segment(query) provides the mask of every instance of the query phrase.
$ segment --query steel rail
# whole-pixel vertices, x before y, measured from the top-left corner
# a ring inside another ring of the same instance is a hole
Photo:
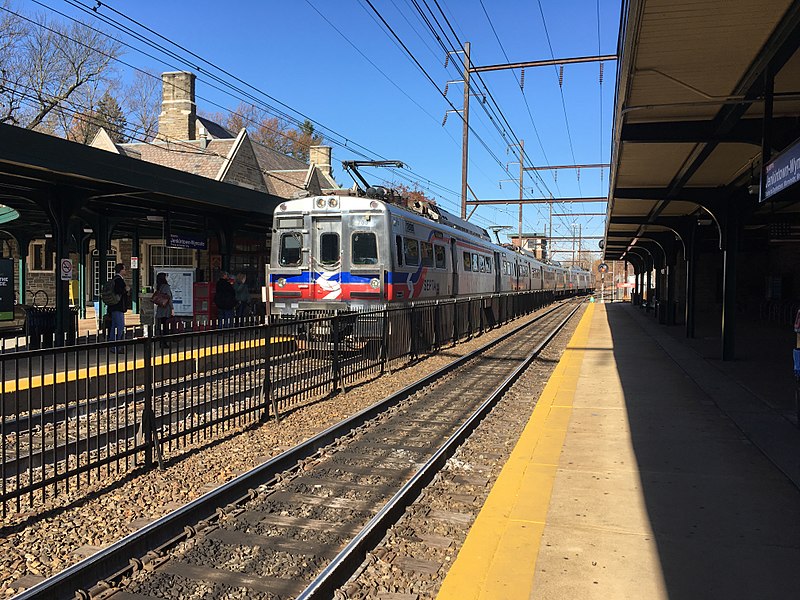
[[[306,589],[295,600],[315,600],[321,598],[331,598],[337,588],[342,586],[364,560],[369,549],[374,548],[390,528],[401,518],[405,511],[420,494],[458,448],[469,436],[526,369],[580,308],[580,303],[527,355],[521,363],[489,396],[481,405],[389,501],[328,565]]]
[[[282,472],[298,468],[298,463],[412,395],[505,340],[562,308],[563,303],[552,308],[471,352],[299,444],[262,464],[147,525],[59,573],[48,578],[16,596],[17,600],[51,600],[81,598],[89,598],[112,587],[111,583],[141,568],[142,562],[139,557],[153,557],[193,535],[196,529],[189,524],[205,523],[257,496],[256,487],[276,482]],[[579,304],[570,314],[579,309]]]

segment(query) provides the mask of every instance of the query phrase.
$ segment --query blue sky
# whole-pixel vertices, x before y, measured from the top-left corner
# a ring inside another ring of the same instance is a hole
[[[616,53],[620,0],[574,0],[437,0],[376,0],[369,0],[429,75],[434,85],[393,38],[366,0],[220,1],[108,0],[97,11],[134,27],[110,7],[150,28],[274,98],[263,101],[277,107],[276,100],[290,107],[292,115],[314,119],[333,148],[335,165],[343,159],[361,158],[353,149],[373,157],[403,160],[410,168],[404,176],[420,181],[445,209],[458,213],[461,172],[461,120],[451,113],[444,128],[441,121],[450,106],[440,92],[447,81],[460,79],[460,56],[453,56],[445,69],[445,53],[414,7],[431,8],[451,38],[443,44],[470,41],[473,65],[525,61]],[[563,87],[559,87],[556,67],[526,69],[522,92],[518,83],[519,71],[483,73],[479,88],[488,87],[492,120],[503,123],[507,138],[503,138],[481,106],[484,97],[472,98],[470,121],[476,133],[470,140],[469,184],[480,199],[517,198],[518,194],[517,148],[506,149],[509,142],[524,140],[527,166],[609,162],[616,62],[605,63],[602,87],[597,63],[564,66]],[[543,172],[541,181],[525,176],[525,196],[588,197],[607,196],[608,170],[582,170],[579,181],[575,171]],[[208,76],[201,72],[197,81],[198,109],[213,112],[220,110],[212,102],[233,109],[240,100],[210,87]],[[481,207],[471,219],[481,225],[509,225],[517,229],[517,205]],[[598,217],[555,218],[554,235],[571,235],[570,226],[580,223],[584,235],[602,236],[603,220]],[[160,62],[128,50],[124,60],[155,72],[188,68],[170,57]],[[548,220],[546,204],[524,208],[524,231],[543,231]],[[602,204],[556,205],[555,212],[604,212]],[[90,19],[64,0],[40,0],[44,5]],[[461,84],[450,84],[447,98],[460,110],[463,92]],[[335,169],[338,180],[347,187],[353,183],[340,167]],[[387,171],[372,171],[373,176],[407,182]],[[21,1],[26,10],[43,10],[29,0]],[[597,250],[597,240],[590,240],[583,247]],[[456,34],[452,34],[438,7],[443,11]],[[91,0],[71,0],[92,6]],[[192,57],[200,67],[211,67]]]

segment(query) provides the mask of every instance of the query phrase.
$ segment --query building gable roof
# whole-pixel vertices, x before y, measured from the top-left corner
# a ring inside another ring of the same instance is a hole
[[[262,171],[256,157],[252,143],[247,133],[246,129],[242,129],[237,136],[215,178],[218,180],[266,192],[267,188]]]
[[[197,116],[197,123],[198,127],[196,129],[199,133],[201,130],[201,126],[209,138],[214,139],[231,139],[236,137],[236,135],[221,125],[204,117]]]

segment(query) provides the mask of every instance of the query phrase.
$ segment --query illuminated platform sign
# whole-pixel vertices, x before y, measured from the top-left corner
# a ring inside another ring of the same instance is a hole
[[[789,147],[778,155],[767,164],[764,169],[765,184],[764,193],[761,199],[762,202],[796,183],[800,180],[800,140],[798,140]]]

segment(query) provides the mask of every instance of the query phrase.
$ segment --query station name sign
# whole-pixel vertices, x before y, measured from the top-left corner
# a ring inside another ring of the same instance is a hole
[[[198,235],[194,235],[186,233],[170,233],[168,239],[168,247],[198,250],[207,250],[207,241],[205,237]]]
[[[761,199],[762,202],[796,183],[800,180],[800,140],[797,140],[789,147],[778,155],[767,164],[764,169],[765,184],[763,197]]]

